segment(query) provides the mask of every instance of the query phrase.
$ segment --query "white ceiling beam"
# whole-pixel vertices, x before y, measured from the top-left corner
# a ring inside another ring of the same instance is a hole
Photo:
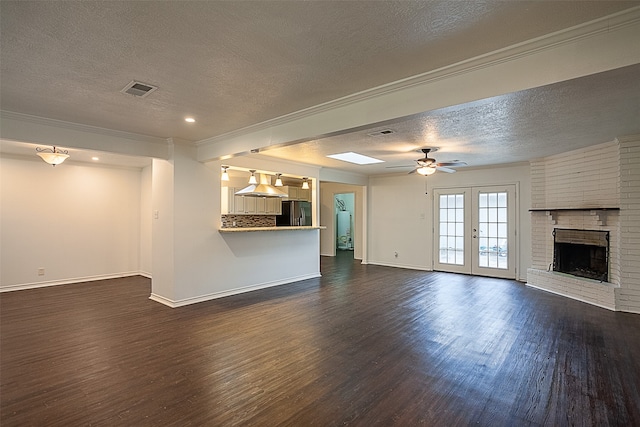
[[[347,132],[352,129],[425,112],[590,75],[640,63],[640,50],[637,43],[640,38],[640,6],[614,15],[554,33],[433,71],[378,87],[216,137],[198,141],[198,161],[205,161],[227,158],[248,153],[254,150],[306,141]]]
[[[125,155],[148,157],[163,159],[169,159],[169,141],[166,139],[130,133],[74,123],[5,111],[1,111],[0,116],[0,138],[19,142],[32,143],[69,148],[85,149]]]

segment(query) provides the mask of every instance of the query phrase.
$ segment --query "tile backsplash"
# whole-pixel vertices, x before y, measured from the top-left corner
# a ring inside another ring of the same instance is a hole
[[[276,224],[276,215],[244,215],[226,214],[221,216],[222,228],[239,228],[262,227],[274,227]]]

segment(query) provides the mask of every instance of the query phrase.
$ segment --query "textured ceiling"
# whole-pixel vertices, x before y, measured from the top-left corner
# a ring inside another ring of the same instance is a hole
[[[176,137],[193,141],[205,139],[396,80],[415,75],[636,6],[639,2],[595,1],[259,1],[5,1],[0,2],[0,109],[9,111],[160,137]],[[502,116],[524,96],[536,98],[544,95],[544,90],[422,116],[404,124],[403,142],[424,145],[413,130],[431,126],[459,148],[472,143],[491,128],[481,120],[469,121],[482,127],[452,126],[445,121],[479,112]],[[119,92],[132,79],[159,86],[158,90],[143,100]],[[504,135],[504,139],[532,132],[518,115],[510,125],[524,130]],[[196,124],[186,124],[183,119],[188,115],[197,118]],[[547,111],[546,105],[542,112],[527,111],[535,118]],[[472,152],[461,148],[459,158]]]
[[[415,165],[413,160],[424,157],[419,148],[438,147],[439,151],[431,156],[442,162],[457,160],[466,162],[470,167],[526,161],[612,140],[617,136],[640,133],[640,64],[607,72],[444,109],[428,112],[365,130],[270,150],[262,150],[261,154],[366,174],[398,172],[398,169],[388,170],[388,166]],[[385,163],[357,166],[325,157],[329,155],[346,151],[344,147],[362,154],[382,159]],[[383,129],[394,130],[393,134],[378,136],[368,135]]]

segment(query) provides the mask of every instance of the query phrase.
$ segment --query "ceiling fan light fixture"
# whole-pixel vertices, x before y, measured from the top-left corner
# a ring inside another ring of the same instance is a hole
[[[69,157],[68,150],[61,150],[53,145],[53,148],[44,148],[36,147],[37,155],[43,159],[47,163],[55,167],[57,165],[62,163]]]
[[[417,168],[416,171],[419,174],[425,176],[431,175],[435,173],[436,172],[436,168],[425,166],[419,168]]]

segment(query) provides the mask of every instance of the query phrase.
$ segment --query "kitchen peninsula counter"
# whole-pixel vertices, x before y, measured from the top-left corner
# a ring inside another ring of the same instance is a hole
[[[326,229],[326,226],[273,226],[269,227],[237,227],[219,228],[218,231],[222,233],[252,232],[264,231],[268,232],[275,231],[286,231],[309,230],[315,230]]]

